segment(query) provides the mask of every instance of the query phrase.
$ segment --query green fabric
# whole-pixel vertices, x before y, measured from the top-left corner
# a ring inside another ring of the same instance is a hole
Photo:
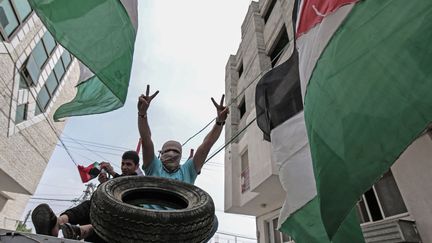
[[[119,0],[55,0],[30,0],[31,5],[54,38],[93,72],[95,76],[89,79],[83,84],[79,85],[77,94],[73,101],[60,107],[54,115],[54,120],[70,116],[83,115],[107,112],[123,106],[126,99],[133,56],[133,52],[136,33],[125,9]]]
[[[315,197],[299,210],[294,213],[282,224],[281,231],[293,237],[296,243],[348,243],[364,243],[364,239],[360,227],[355,210],[353,209],[340,228],[332,240],[329,239],[322,222],[319,206],[318,197]]]
[[[117,99],[97,76],[93,76],[87,81],[82,83],[77,87],[78,89],[77,93],[74,99],[70,102],[63,105],[56,111],[54,116],[56,120],[63,117],[67,117],[72,115],[77,116],[92,114],[96,114],[111,111],[120,108],[124,104]]]
[[[432,31],[432,1],[416,0],[366,0],[358,3],[340,28],[335,34],[318,61],[308,85],[304,109],[323,223],[330,238],[335,237],[338,228],[362,194],[372,186],[390,167],[405,149],[423,132],[432,119]]]

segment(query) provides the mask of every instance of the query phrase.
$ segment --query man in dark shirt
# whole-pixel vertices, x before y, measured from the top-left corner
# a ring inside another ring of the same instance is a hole
[[[102,240],[95,234],[90,221],[90,209],[91,201],[87,200],[76,206],[67,210],[57,217],[52,210],[47,204],[39,204],[33,211],[32,216],[32,220],[35,227],[36,233],[45,235],[58,236],[59,230],[61,229],[65,238],[72,239],[85,239],[86,241],[97,242],[102,242]],[[114,177],[136,175],[136,171],[139,167],[139,155],[134,151],[128,151],[123,154],[121,166],[122,174],[120,175],[114,171],[109,162],[101,162],[100,165],[101,170],[107,171],[99,174],[98,178],[101,184],[108,180],[107,173]]]

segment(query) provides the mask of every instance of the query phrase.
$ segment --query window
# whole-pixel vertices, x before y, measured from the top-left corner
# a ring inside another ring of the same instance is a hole
[[[267,230],[267,238],[266,242],[273,243],[284,243],[293,242],[291,237],[281,232],[277,229],[278,221],[278,217],[265,221],[265,222]]]
[[[13,3],[19,16],[19,18],[21,21],[21,22],[23,21],[30,15],[31,11],[31,7],[28,2],[28,0],[13,0]]]
[[[41,41],[37,43],[31,54],[36,62],[37,65],[39,69],[43,69],[42,68],[48,58],[48,54],[47,54],[43,45],[42,41]]]
[[[22,24],[25,20],[31,13],[31,8],[27,0],[0,0],[0,32],[2,40],[6,40],[14,34],[18,28],[20,24]]]
[[[389,171],[383,175],[383,176],[375,185],[362,196],[357,204],[357,213],[362,223],[378,221],[392,216],[402,214],[407,212],[407,209],[405,205],[402,197],[393,176],[391,171]]]
[[[40,69],[37,64],[33,56],[31,55],[30,55],[23,66],[24,66],[22,73],[23,77],[25,77],[28,83],[32,85],[36,85],[40,73]]]
[[[70,53],[66,50],[65,49],[61,57],[61,58],[63,62],[65,70],[66,69],[68,68],[72,60],[71,57]]]
[[[55,48],[56,47],[56,43],[54,39],[51,34],[47,31],[42,38],[43,43],[48,54],[51,54]]]
[[[36,99],[36,107],[35,114],[37,115],[42,113],[45,112],[51,98],[46,86],[43,86],[38,95]]]
[[[278,36],[275,41],[275,43],[271,49],[270,53],[271,63],[271,64],[273,68],[282,55],[282,52],[287,44],[289,44],[289,40],[285,25],[283,25]]]
[[[9,0],[4,0],[0,1],[0,23],[6,37],[12,36],[11,35],[17,27],[18,27],[19,23],[11,4]]]
[[[20,75],[19,89],[28,89],[28,85],[26,79],[22,76],[24,75]]]
[[[47,108],[49,103],[52,99],[59,85],[59,79],[57,79],[54,69],[48,77],[45,84],[41,89],[37,97],[37,101],[35,115],[38,115],[46,111]],[[56,66],[60,65],[63,69],[60,59]]]
[[[27,83],[31,85],[36,85],[41,72],[49,59],[55,48],[57,44],[54,39],[49,32],[46,32],[42,39],[38,42],[30,55],[27,59],[24,65],[24,69],[21,71],[23,75],[27,80]],[[62,67],[57,67],[57,72],[63,76],[64,70],[61,64],[59,65]],[[61,60],[58,61],[61,63]]]
[[[242,119],[242,118],[246,112],[246,109],[245,98],[243,98],[239,106],[238,107],[238,108],[240,112],[240,119]]]
[[[249,170],[248,151],[246,150],[241,156],[241,192],[243,193],[249,190],[250,189]]]
[[[50,72],[52,73],[48,76],[45,86],[46,85],[47,88],[50,95],[53,96],[58,86],[58,82],[55,75],[54,76],[54,72]]]
[[[295,0],[294,3],[292,15],[292,18],[293,26],[296,26],[298,15],[298,11],[300,7],[300,0]]]
[[[238,77],[240,78],[243,72],[243,63],[241,62],[239,67],[238,70]]]
[[[63,66],[62,61],[61,62],[60,58],[54,67],[54,72],[56,76],[59,81],[62,79],[65,72],[65,70]]]
[[[276,2],[276,0],[269,0],[270,2],[267,9],[263,15],[264,22],[265,24],[268,20],[272,12]]]
[[[17,124],[22,122],[26,120],[27,120],[27,114],[28,104],[20,104],[22,105],[18,105],[16,111],[15,123]]]

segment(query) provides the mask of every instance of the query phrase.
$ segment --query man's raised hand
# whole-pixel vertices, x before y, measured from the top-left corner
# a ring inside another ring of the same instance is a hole
[[[213,99],[213,96],[211,99],[213,103],[217,110],[217,116],[216,121],[219,122],[225,122],[226,119],[229,112],[229,108],[225,106],[224,105],[224,96],[223,94],[219,104]]]
[[[138,103],[137,105],[139,114],[144,116],[146,114],[150,104],[153,98],[155,98],[159,91],[157,91],[151,95],[149,95],[150,91],[150,85],[147,85],[146,92],[145,96],[144,94],[143,94],[139,96]]]

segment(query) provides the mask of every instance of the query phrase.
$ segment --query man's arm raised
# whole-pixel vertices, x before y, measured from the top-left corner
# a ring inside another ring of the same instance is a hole
[[[209,153],[211,148],[218,139],[222,131],[226,119],[229,112],[229,108],[223,105],[224,103],[224,94],[221,99],[220,104],[217,104],[213,98],[211,98],[212,101],[217,110],[217,114],[216,123],[208,134],[204,139],[202,144],[198,148],[193,158],[194,163],[196,172],[199,174]]]
[[[138,127],[142,142],[143,168],[146,168],[152,162],[154,155],[154,147],[153,143],[151,139],[151,133],[147,118],[147,111],[153,98],[155,98],[159,91],[156,91],[153,95],[149,95],[150,90],[150,86],[147,84],[146,95],[142,94],[139,98],[137,108],[138,106]]]

